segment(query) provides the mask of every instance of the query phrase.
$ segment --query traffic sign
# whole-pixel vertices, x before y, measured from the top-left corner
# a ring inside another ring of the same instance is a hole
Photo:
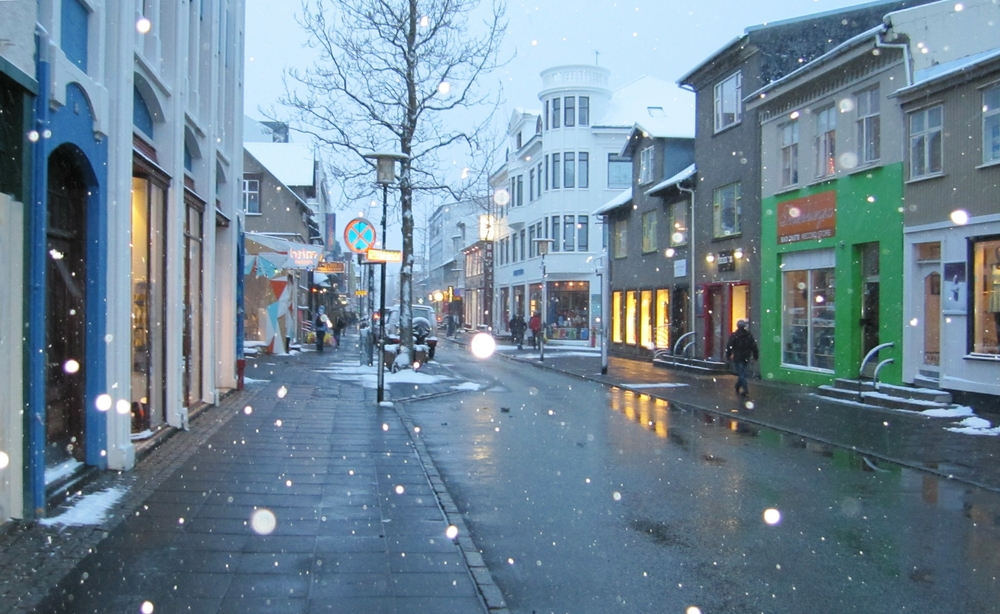
[[[353,218],[346,226],[344,232],[344,238],[348,248],[355,253],[365,253],[375,244],[377,236],[376,230],[373,224],[369,221],[363,218]]]
[[[402,252],[398,250],[369,249],[367,252],[367,257],[370,261],[377,262],[402,262]]]

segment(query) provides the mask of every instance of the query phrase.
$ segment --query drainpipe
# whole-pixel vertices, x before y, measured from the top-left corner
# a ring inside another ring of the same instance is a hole
[[[682,187],[679,182],[677,186],[680,191],[688,193],[690,204],[690,213],[688,246],[688,250],[690,269],[689,273],[691,281],[689,291],[690,308],[689,319],[689,332],[694,332],[696,327],[696,301],[695,250],[695,190]],[[697,335],[695,335],[695,348],[697,348]]]
[[[883,39],[884,34],[892,27],[887,25],[882,32],[877,33],[875,38],[876,48],[885,48],[902,50],[904,58],[904,66],[906,78],[906,86],[913,85],[912,65],[909,46],[908,43],[886,43]]]

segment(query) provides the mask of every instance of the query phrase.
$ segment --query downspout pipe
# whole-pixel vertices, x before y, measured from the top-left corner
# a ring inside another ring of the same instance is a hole
[[[888,43],[883,40],[884,35],[892,26],[887,24],[884,29],[876,34],[875,38],[876,48],[880,48],[897,49],[902,50],[904,58],[904,67],[906,79],[906,86],[913,85],[912,65],[909,46],[909,43]]]

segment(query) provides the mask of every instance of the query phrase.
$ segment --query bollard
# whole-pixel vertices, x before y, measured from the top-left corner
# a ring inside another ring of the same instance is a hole
[[[237,390],[241,391],[244,390],[244,383],[245,363],[246,363],[245,359],[237,359],[237,363],[236,367],[237,371]]]

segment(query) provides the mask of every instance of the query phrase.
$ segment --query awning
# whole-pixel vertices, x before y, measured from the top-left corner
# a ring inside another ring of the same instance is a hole
[[[287,269],[314,269],[318,264],[322,255],[322,245],[307,245],[253,232],[245,232],[245,248],[246,254],[244,274],[255,274],[262,277],[273,278],[277,271]]]
[[[696,167],[694,163],[680,172],[668,179],[654,186],[644,193],[648,196],[652,196],[664,191],[673,186],[690,177],[696,172]]]
[[[632,201],[632,188],[630,187],[621,193],[613,199],[593,212],[592,215],[597,216],[603,216],[620,207]]]

